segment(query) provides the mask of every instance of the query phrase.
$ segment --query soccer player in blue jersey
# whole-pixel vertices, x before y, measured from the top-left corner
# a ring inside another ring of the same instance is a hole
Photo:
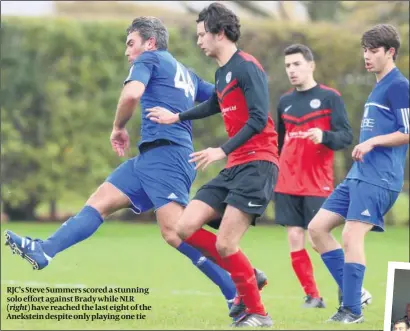
[[[219,286],[230,306],[236,294],[236,288],[227,272],[202,255],[199,251],[181,240],[176,233],[175,226],[189,200],[189,191],[196,174],[194,164],[189,163],[189,156],[193,151],[191,122],[187,121],[168,126],[157,124],[146,118],[146,109],[160,104],[178,114],[192,107],[196,101],[202,102],[209,99],[214,90],[214,85],[204,81],[177,61],[167,50],[168,44],[168,31],[159,19],[152,17],[139,17],[133,21],[127,31],[126,50],[125,54],[132,65],[119,99],[111,136],[112,149],[120,156],[124,156],[129,144],[129,136],[125,127],[132,116],[139,100],[141,100],[141,139],[139,143],[140,155],[123,162],[90,197],[81,211],[75,216],[68,219],[55,233],[45,240],[32,239],[28,237],[22,237],[10,231],[5,232],[6,242],[13,250],[32,264],[35,269],[44,269],[55,255],[89,237],[98,229],[108,215],[123,208],[130,208],[137,214],[154,208],[161,233],[166,242],[191,259],[195,266]]]
[[[312,240],[321,254],[322,259],[337,283],[343,294],[343,300],[338,310],[329,320],[346,324],[363,322],[364,318],[361,309],[361,291],[365,270],[364,238],[369,231],[384,232],[383,216],[391,209],[403,187],[405,164],[409,141],[409,82],[394,64],[400,47],[400,37],[395,27],[387,24],[379,24],[364,33],[361,41],[364,52],[364,60],[367,71],[375,74],[377,81],[365,104],[360,133],[360,143],[354,147],[352,154],[354,163],[346,178],[334,191],[325,202],[308,227]],[[342,235],[343,249],[330,233],[332,229],[344,223]]]

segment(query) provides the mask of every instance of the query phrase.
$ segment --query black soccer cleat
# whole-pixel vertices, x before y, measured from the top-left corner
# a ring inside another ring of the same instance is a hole
[[[312,297],[309,295],[308,294],[305,298],[305,301],[303,305],[301,306],[304,308],[325,308],[326,306],[324,302],[323,298],[316,298]]]
[[[327,322],[334,322],[344,324],[350,324],[363,323],[364,321],[364,316],[362,315],[358,315],[354,314],[347,308],[343,307],[339,307],[337,312],[328,319]]]
[[[246,308],[246,307],[242,299],[242,298],[237,295],[235,298],[230,310],[229,315],[230,317],[234,319],[234,320],[238,318],[245,312]],[[264,272],[255,268],[254,269],[255,275],[259,291],[260,290],[262,290],[267,284],[267,277]]]
[[[231,323],[231,327],[254,327],[252,328],[259,327],[271,327],[273,326],[273,322],[272,318],[268,315],[252,314],[245,314],[245,315],[232,324]]]

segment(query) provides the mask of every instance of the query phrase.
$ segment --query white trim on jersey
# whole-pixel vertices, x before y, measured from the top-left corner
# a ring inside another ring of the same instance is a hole
[[[389,110],[390,110],[390,108],[386,106],[373,102],[368,102],[370,103],[366,103],[365,106],[365,107],[368,106],[375,106],[382,109]]]
[[[134,65],[132,65],[129,71],[129,73],[127,77],[124,81],[124,83],[130,80],[132,73],[132,71],[134,67]]]
[[[400,109],[404,126],[404,132],[405,134],[409,134],[409,108],[402,108]]]

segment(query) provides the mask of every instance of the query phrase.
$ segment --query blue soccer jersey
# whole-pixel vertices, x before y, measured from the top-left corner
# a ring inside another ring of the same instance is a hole
[[[191,121],[186,121],[169,125],[157,124],[146,118],[147,113],[145,109],[157,106],[163,107],[175,113],[179,113],[189,109],[194,106],[195,101],[202,102],[208,100],[214,89],[214,85],[204,81],[177,61],[168,51],[145,51],[135,60],[125,81],[124,84],[130,81],[138,81],[144,84],[146,88],[144,93],[141,98],[141,113],[142,119],[140,132],[141,138],[139,145],[145,142],[151,142],[158,139],[166,139],[187,147],[192,148],[192,125]]]
[[[409,135],[409,82],[396,67],[391,71],[377,83],[370,94],[364,108],[364,112],[361,124],[360,139],[360,143],[376,136],[389,134],[399,131]],[[408,144],[394,147],[386,147],[378,146],[364,156],[363,162],[355,161],[346,178],[361,180],[391,190],[400,192],[403,186],[406,155],[408,148]]]

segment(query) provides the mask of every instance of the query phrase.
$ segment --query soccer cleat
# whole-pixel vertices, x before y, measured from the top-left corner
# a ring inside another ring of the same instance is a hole
[[[246,309],[246,307],[241,297],[237,295],[234,299],[234,301],[231,307],[229,314],[229,316],[235,320],[242,316]],[[267,277],[264,272],[261,271],[255,268],[254,269],[255,275],[259,291],[260,290],[262,290],[267,284]]]
[[[363,288],[362,287],[361,300],[362,309],[371,304],[372,302],[372,296],[370,292]]]
[[[52,258],[46,255],[43,250],[41,246],[41,241],[37,239],[33,240],[28,237],[23,237],[19,236],[11,231],[7,230],[4,232],[6,240],[6,245],[9,246],[14,255],[16,253],[26,260],[32,265],[34,270],[40,270],[44,268],[48,265]]]
[[[316,298],[312,297],[309,295],[308,294],[305,298],[305,303],[301,306],[304,308],[325,308],[326,306],[324,302],[323,298]]]
[[[335,322],[345,324],[351,324],[360,323],[364,322],[364,318],[363,315],[358,315],[354,314],[347,308],[343,307],[339,307],[338,311],[330,318],[326,321],[329,322]]]
[[[273,326],[273,322],[272,318],[268,315],[252,314],[246,314],[241,318],[239,319],[230,326],[235,327],[271,327]]]
[[[372,296],[370,292],[364,288],[362,288],[361,297],[361,301],[362,309],[364,309],[364,308],[372,303]],[[339,305],[342,306],[343,304],[343,295],[341,290],[339,287],[338,292],[338,297]]]

